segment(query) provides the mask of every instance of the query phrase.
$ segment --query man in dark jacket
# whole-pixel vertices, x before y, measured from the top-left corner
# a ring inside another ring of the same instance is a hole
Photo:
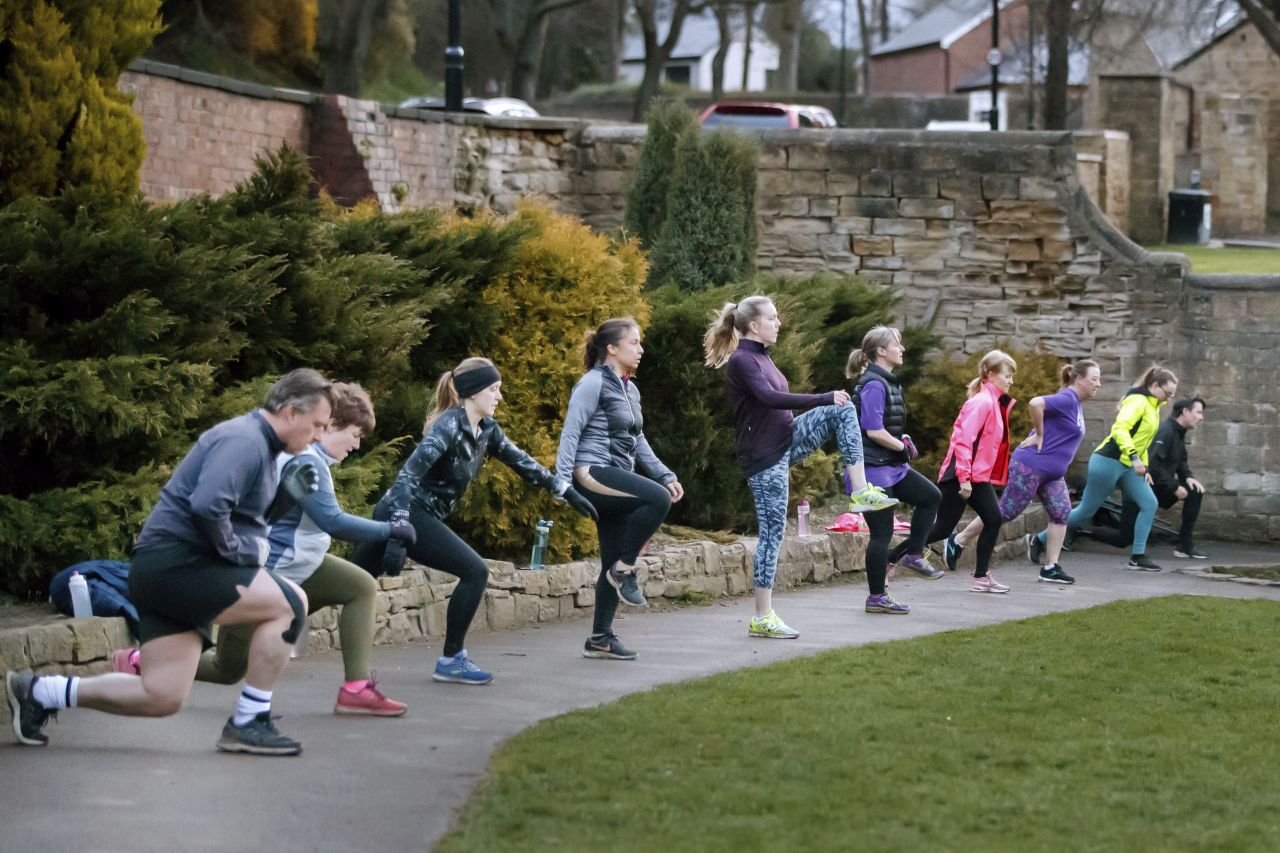
[[[1205,404],[1202,398],[1180,399],[1173,404],[1170,416],[1162,422],[1150,447],[1147,479],[1156,495],[1160,507],[1166,509],[1183,500],[1182,516],[1178,543],[1173,556],[1180,558],[1207,559],[1207,554],[1194,544],[1193,530],[1199,514],[1205,489],[1204,485],[1193,477],[1188,462],[1185,440],[1187,432],[1196,428],[1203,421]],[[1095,539],[1120,547],[1126,547],[1131,543],[1138,510],[1136,505],[1126,500],[1123,505],[1120,527],[1116,529],[1094,528],[1090,533]]]

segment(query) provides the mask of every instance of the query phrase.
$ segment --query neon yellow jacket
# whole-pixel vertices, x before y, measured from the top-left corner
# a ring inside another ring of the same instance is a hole
[[[1145,467],[1148,463],[1148,450],[1159,427],[1159,409],[1162,403],[1143,389],[1130,389],[1124,397],[1108,438],[1098,446],[1095,452],[1107,457],[1117,459],[1127,466],[1132,467],[1134,455],[1138,457]]]

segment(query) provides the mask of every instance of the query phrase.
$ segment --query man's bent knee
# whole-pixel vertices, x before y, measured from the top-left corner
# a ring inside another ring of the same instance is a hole
[[[279,585],[290,610],[289,614],[290,622],[281,637],[289,645],[295,644],[306,628],[307,610],[305,595],[298,587],[288,580],[272,575]]]

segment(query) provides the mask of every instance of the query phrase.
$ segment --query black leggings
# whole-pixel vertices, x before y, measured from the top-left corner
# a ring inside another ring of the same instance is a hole
[[[905,478],[898,483],[885,489],[886,493],[904,503],[914,506],[909,537],[894,549],[894,561],[909,553],[919,555],[923,553],[927,536],[934,522],[941,499],[941,492],[931,481],[910,468]],[[889,543],[893,535],[894,519],[893,507],[863,514],[870,532],[866,553],[866,569],[869,592],[874,595],[885,594],[887,566],[889,560]]]
[[[610,632],[618,604],[618,593],[606,578],[606,571],[618,562],[628,565],[635,564],[644,545],[658,529],[670,509],[671,497],[666,488],[647,478],[612,466],[589,466],[590,481],[585,482],[575,473],[575,488],[593,504],[600,516],[597,523],[602,571],[597,580],[593,627],[594,635]]]
[[[1140,510],[1137,504],[1125,498],[1123,502],[1119,529],[1093,527],[1089,534],[1097,540],[1116,547],[1125,548],[1131,546],[1134,540],[1134,530]],[[1187,487],[1187,495],[1183,503],[1178,548],[1186,553],[1194,544],[1194,528],[1201,509],[1203,494]],[[1167,509],[1178,502],[1175,488],[1153,488],[1160,508]]]
[[[960,482],[956,479],[947,479],[940,484],[942,499],[935,524],[927,539],[929,543],[943,540],[953,532],[963,513],[966,504],[974,509],[983,522],[984,528],[977,542],[975,577],[982,577],[987,574],[991,556],[997,542],[1002,521],[995,489],[990,483],[973,483],[971,496],[967,500],[960,495]]]
[[[466,634],[484,596],[488,577],[488,567],[482,558],[440,519],[413,506],[410,511],[410,520],[417,533],[416,543],[407,549],[408,556],[418,563],[457,576],[460,580],[451,595],[447,609],[445,639],[442,654],[446,657],[453,657],[464,648]],[[353,561],[375,576],[380,575],[385,543],[364,543],[356,549]],[[387,520],[391,514],[380,502],[373,514],[374,520]]]

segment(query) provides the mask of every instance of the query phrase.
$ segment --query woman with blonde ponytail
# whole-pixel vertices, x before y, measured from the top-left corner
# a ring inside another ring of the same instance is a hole
[[[749,624],[749,636],[785,639],[798,637],[798,632],[786,625],[772,609],[772,592],[779,549],[784,536],[789,492],[789,469],[834,436],[844,462],[851,487],[850,512],[867,512],[895,505],[898,501],[866,481],[858,417],[845,390],[837,390],[821,394],[792,394],[786,379],[769,356],[768,349],[776,343],[782,322],[770,298],[756,295],[724,306],[715,316],[703,339],[707,366],[724,366],[728,400],[735,420],[737,460],[752,492],[758,516],[759,539],[754,559],[755,616]],[[797,418],[793,410],[808,410]]]
[[[906,430],[907,410],[902,386],[893,369],[903,364],[906,350],[899,329],[876,325],[865,334],[860,348],[853,351],[846,367],[846,377],[855,380],[854,394],[861,424],[868,481],[901,501],[914,507],[909,535],[890,555],[889,546],[894,530],[894,513],[888,510],[867,513],[865,517],[870,534],[866,552],[866,569],[869,594],[865,604],[866,613],[907,615],[912,608],[888,595],[886,584],[889,562],[929,579],[939,579],[943,573],[929,564],[925,556],[926,539],[933,525],[941,499],[941,492],[929,479],[913,469],[909,463],[919,454]]]
[[[436,386],[435,404],[426,418],[423,438],[374,510],[374,520],[409,521],[416,532],[416,541],[406,548],[361,546],[354,556],[355,562],[374,575],[399,573],[405,557],[460,578],[448,604],[444,645],[433,674],[434,681],[467,684],[488,684],[493,678],[470,659],[464,646],[466,634],[485,592],[489,572],[483,559],[444,523],[490,455],[496,457],[530,483],[548,490],[585,516],[594,517],[594,508],[568,484],[559,483],[552,473],[509,440],[493,416],[502,398],[500,373],[489,359],[472,357],[442,375]]]
[[[967,503],[985,524],[977,542],[975,571],[969,588],[974,592],[1006,593],[1009,589],[989,574],[989,565],[1001,524],[999,506],[994,487],[1007,482],[1010,444],[1009,414],[1016,401],[1009,395],[1017,365],[1012,357],[1000,350],[992,350],[983,356],[978,366],[978,376],[967,385],[968,397],[954,423],[949,447],[938,478],[942,499],[936,522],[928,538],[929,543],[939,541],[951,535]]]
[[[1070,585],[1076,580],[1065,572],[1058,562],[1071,506],[1065,475],[1085,435],[1085,424],[1082,403],[1094,398],[1101,384],[1099,365],[1091,359],[1082,359],[1062,367],[1061,377],[1062,388],[1056,394],[1035,397],[1028,403],[1033,430],[1014,452],[1009,463],[1008,483],[1002,494],[999,505],[1001,522],[1007,522],[1021,514],[1034,498],[1040,499],[1049,519],[1047,549],[1032,535],[1028,535],[1028,555],[1040,566],[1039,581]],[[964,548],[975,540],[985,528],[981,517],[974,519],[964,531],[947,538],[944,551],[947,566],[954,570]]]

